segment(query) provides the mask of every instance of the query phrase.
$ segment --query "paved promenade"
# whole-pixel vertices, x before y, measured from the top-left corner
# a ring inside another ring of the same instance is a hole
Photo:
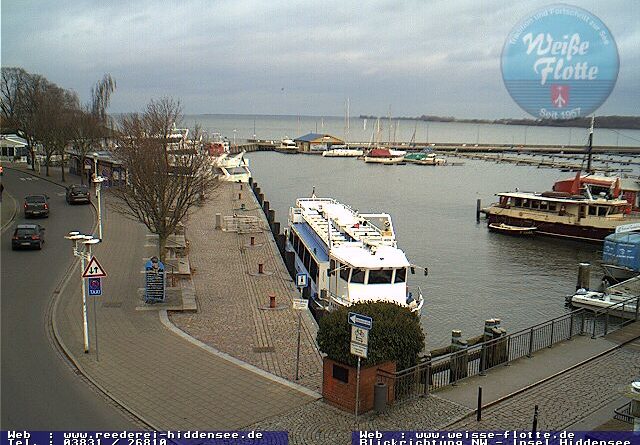
[[[70,355],[75,358],[78,367],[108,394],[152,426],[161,429],[240,429],[257,421],[281,414],[315,399],[311,396],[231,362],[177,335],[162,324],[157,311],[135,311],[140,299],[137,289],[142,286],[142,274],[143,260],[156,253],[152,247],[145,247],[147,230],[141,225],[124,218],[107,208],[104,224],[104,243],[95,248],[94,253],[109,274],[104,280],[104,295],[98,299],[91,298],[91,302],[97,302],[98,351],[95,347],[93,304],[89,304],[92,352],[84,355],[82,348],[81,298],[78,268],[63,290],[54,313],[54,320],[58,335]]]
[[[275,375],[295,381],[298,315],[292,308],[292,298],[300,298],[279,254],[265,218],[250,188],[245,184],[242,191],[239,184],[222,183],[205,206],[194,213],[187,224],[187,237],[190,242],[190,261],[194,271],[193,277],[199,308],[198,313],[171,313],[171,320],[180,328],[203,342]],[[302,329],[299,374],[299,383],[315,391],[321,391],[322,359],[315,342],[317,327],[308,311],[301,316]],[[262,220],[263,231],[243,234],[215,229],[215,213],[227,216],[235,214],[258,217]],[[267,309],[270,293],[276,296],[276,309]],[[264,264],[265,275],[258,275],[258,263]],[[252,235],[256,246],[249,246]],[[246,210],[240,210],[242,204]]]

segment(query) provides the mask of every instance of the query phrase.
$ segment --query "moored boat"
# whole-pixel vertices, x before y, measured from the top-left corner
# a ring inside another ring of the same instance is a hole
[[[364,152],[363,150],[354,148],[350,148],[346,146],[333,146],[329,149],[322,152],[322,157],[356,157],[363,156]]]
[[[370,150],[365,154],[364,159],[366,163],[378,163],[388,165],[399,164],[404,162],[404,155],[407,153],[403,151],[393,150],[386,148],[375,148]]]
[[[574,295],[569,298],[570,302],[573,306],[596,310],[607,310],[610,315],[623,318],[635,318],[638,301],[638,297],[633,295],[611,292],[610,289],[604,292],[599,292],[583,289],[579,289]]]
[[[251,177],[251,173],[249,169],[248,161],[244,157],[245,151],[232,156],[227,152],[213,159],[213,166],[214,172],[219,180],[229,182],[235,182],[248,183]]]
[[[293,140],[285,138],[286,139],[281,140],[281,142],[279,146],[275,148],[275,151],[282,153],[291,154],[296,154],[299,152],[296,144]]]
[[[538,227],[532,226],[527,227],[519,226],[514,226],[501,223],[498,224],[494,223],[489,225],[489,229],[492,231],[499,232],[504,234],[513,235],[530,235],[534,234]]]
[[[420,165],[445,165],[447,162],[446,158],[442,157],[438,157],[435,153],[428,151],[429,152],[423,151],[424,152],[409,153],[404,156],[404,160],[408,162]]]
[[[395,234],[390,215],[383,213],[366,214],[360,213],[333,199],[312,197],[297,199],[295,207],[291,207],[289,213],[286,250],[295,253],[295,270],[309,275],[311,305],[316,314],[339,307],[366,301],[381,301],[395,303],[420,314],[424,302],[420,288],[411,291],[407,283],[408,272],[416,269],[411,265],[402,250],[397,247]]]
[[[616,227],[616,233],[609,235],[605,238],[603,247],[602,264],[604,271],[604,279],[609,283],[616,283],[627,280],[633,277],[640,275],[640,224],[633,224]]]

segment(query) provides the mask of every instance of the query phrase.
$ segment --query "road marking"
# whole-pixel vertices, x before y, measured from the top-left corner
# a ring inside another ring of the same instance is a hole
[[[61,196],[66,196],[66,192],[61,192],[57,193],[57,195],[58,196],[63,197]]]
[[[34,177],[30,176],[28,177],[20,177],[19,179],[23,181],[37,181],[39,178]]]

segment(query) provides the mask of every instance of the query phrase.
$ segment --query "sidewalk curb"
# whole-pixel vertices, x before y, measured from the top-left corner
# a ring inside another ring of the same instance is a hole
[[[17,208],[17,201],[10,193],[6,192],[2,194],[8,195],[11,200],[12,200],[14,204],[13,209],[13,213],[10,219],[4,224],[0,230],[0,233],[4,233],[9,226],[13,223],[16,217],[18,211]]]
[[[78,268],[79,260],[75,260],[74,264],[69,268],[59,287],[59,292],[53,303],[53,307],[51,311],[51,315],[50,324],[53,330],[54,338],[56,342],[72,365],[97,389],[105,396],[111,400],[122,409],[155,431],[163,430],[154,425],[137,412],[129,407],[123,402],[113,395],[101,384],[97,381],[85,370],[66,345],[62,339],[55,321],[59,304],[63,297],[66,288],[70,281],[74,271]]]
[[[59,332],[56,318],[58,306],[64,295],[65,290],[70,281],[74,271],[78,268],[79,262],[77,258],[68,269],[56,288],[52,297],[52,304],[47,312],[50,317],[46,321],[53,331],[53,338],[59,349],[66,357],[70,364],[80,373],[101,393],[112,401],[119,407],[153,430],[160,431],[161,429],[155,426],[134,410],[129,407],[119,399],[115,397],[102,385],[98,382],[84,369],[64,342]],[[49,182],[57,186],[66,187],[59,182],[39,175],[32,172],[11,166],[7,166],[7,168],[34,176]],[[91,200],[91,206],[94,212],[94,219],[97,215],[97,210],[94,202]],[[94,225],[93,232],[95,232],[97,225],[97,221]]]
[[[167,310],[160,310],[159,315],[161,323],[168,329],[185,340],[202,349],[248,371],[252,372],[270,380],[298,391],[317,400],[322,398],[322,395],[303,386],[292,382],[263,370],[255,366],[240,360],[230,355],[220,351],[204,343],[188,334],[172,323],[169,319]]]
[[[555,378],[608,354],[640,338],[639,336],[623,342],[582,361],[556,373],[542,379],[504,396],[482,406],[483,410],[497,404],[516,396]],[[456,423],[477,414],[477,409],[474,409],[473,411],[449,423],[442,428],[447,429]]]

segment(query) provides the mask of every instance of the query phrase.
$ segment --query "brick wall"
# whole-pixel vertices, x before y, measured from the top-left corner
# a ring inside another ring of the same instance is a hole
[[[330,404],[346,411],[353,412],[355,409],[357,368],[339,363],[325,357],[323,360],[323,377],[322,394],[325,401]],[[361,366],[360,379],[360,388],[359,392],[360,404],[359,412],[362,413],[372,410],[374,401],[374,386],[377,380],[377,370],[380,369],[392,373],[396,371],[395,362],[386,362],[378,365],[365,368]],[[334,364],[347,370],[347,383],[333,377]]]

